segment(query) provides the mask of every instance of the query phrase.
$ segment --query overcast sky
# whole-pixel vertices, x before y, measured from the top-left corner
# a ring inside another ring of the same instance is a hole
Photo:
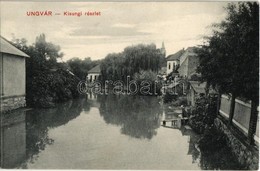
[[[225,12],[223,7],[227,5],[227,2],[85,2],[47,2],[43,3],[35,2],[5,2],[1,1],[1,35],[7,39],[11,39],[13,34],[18,38],[26,38],[29,44],[33,43],[39,34],[45,33],[48,41],[61,46],[61,51],[65,53],[63,60],[65,61],[73,57],[99,59],[104,58],[108,53],[121,52],[127,46],[142,43],[155,43],[159,49],[164,40],[167,55],[174,53],[180,49],[202,44],[204,35],[210,34],[211,28],[207,27],[214,23],[219,22],[225,18]],[[48,10],[54,12],[63,14],[62,15],[49,17],[34,17],[25,15],[27,11],[36,11],[39,10],[43,11]],[[78,17],[74,16],[62,16],[65,11],[75,12],[100,11],[102,16],[89,17],[85,16]]]

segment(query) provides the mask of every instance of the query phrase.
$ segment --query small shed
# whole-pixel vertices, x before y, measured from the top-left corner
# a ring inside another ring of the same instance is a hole
[[[0,37],[1,42],[0,51],[0,83],[1,105],[1,112],[4,112],[10,110],[15,109],[26,106],[26,101],[25,97],[26,93],[26,66],[25,59],[29,57],[28,55],[18,49],[1,36]]]
[[[191,81],[189,82],[190,84],[189,89],[187,97],[187,100],[190,105],[193,106],[195,105],[195,101],[197,97],[201,94],[206,94],[206,82],[201,83],[198,81]]]

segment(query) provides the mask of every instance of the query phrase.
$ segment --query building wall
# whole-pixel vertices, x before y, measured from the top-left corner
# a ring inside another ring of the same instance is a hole
[[[187,50],[180,56],[180,67],[189,55],[190,51],[189,53]]]
[[[180,75],[180,76],[185,77],[189,76],[188,75],[188,68],[189,60],[188,62],[189,58],[186,58],[181,64],[180,62],[180,66],[178,70]]]
[[[176,61],[167,61],[167,72],[166,73],[167,75],[171,73],[172,72],[174,67],[175,67],[175,69],[178,64],[178,62]]]
[[[9,54],[1,53],[1,65],[0,63],[1,69],[0,67],[1,75],[1,88],[0,86],[1,92],[1,111],[3,112],[25,106],[26,103],[25,98],[25,58]]]
[[[3,64],[2,68],[3,72],[3,90],[2,95],[6,97],[6,96],[25,95],[25,59],[26,58],[8,54],[3,54]]]
[[[199,64],[199,58],[196,56],[187,56],[181,64],[179,70],[178,69],[180,76],[184,77],[188,77],[190,79],[192,74],[194,74],[195,73],[197,68]]]
[[[188,59],[188,72],[187,77],[190,78],[191,78],[191,75],[197,72],[196,71],[196,70],[199,64],[199,58],[196,56],[189,56]]]
[[[181,55],[180,60],[180,67],[178,71],[179,71],[180,76],[185,77],[186,77],[190,78],[192,74],[196,72],[197,67],[199,63],[199,59],[196,54],[195,52],[194,54],[194,52],[190,50],[187,50]]]
[[[2,94],[3,88],[3,53],[0,52],[0,97],[2,97],[3,93]]]

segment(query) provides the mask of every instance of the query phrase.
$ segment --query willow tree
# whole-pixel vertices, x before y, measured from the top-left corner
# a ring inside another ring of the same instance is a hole
[[[157,73],[161,66],[162,56],[162,55],[159,50],[155,48],[157,47],[153,44],[146,45],[140,44],[138,45],[130,46],[126,47],[122,53],[118,53],[108,54],[105,58],[101,63],[101,71],[102,79],[105,80],[113,80],[111,81],[120,80],[125,81],[127,80],[127,76],[133,77],[135,73],[139,73],[141,71],[151,71]]]

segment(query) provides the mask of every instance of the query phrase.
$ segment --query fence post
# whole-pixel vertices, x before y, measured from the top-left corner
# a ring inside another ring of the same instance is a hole
[[[251,104],[251,109],[250,120],[249,125],[248,136],[248,140],[250,144],[254,144],[254,135],[256,131],[257,121],[258,115],[257,106],[258,104],[254,101],[252,101]]]
[[[232,125],[232,122],[234,114],[235,104],[236,102],[235,101],[236,97],[232,92],[231,101],[229,115],[229,125]]]

